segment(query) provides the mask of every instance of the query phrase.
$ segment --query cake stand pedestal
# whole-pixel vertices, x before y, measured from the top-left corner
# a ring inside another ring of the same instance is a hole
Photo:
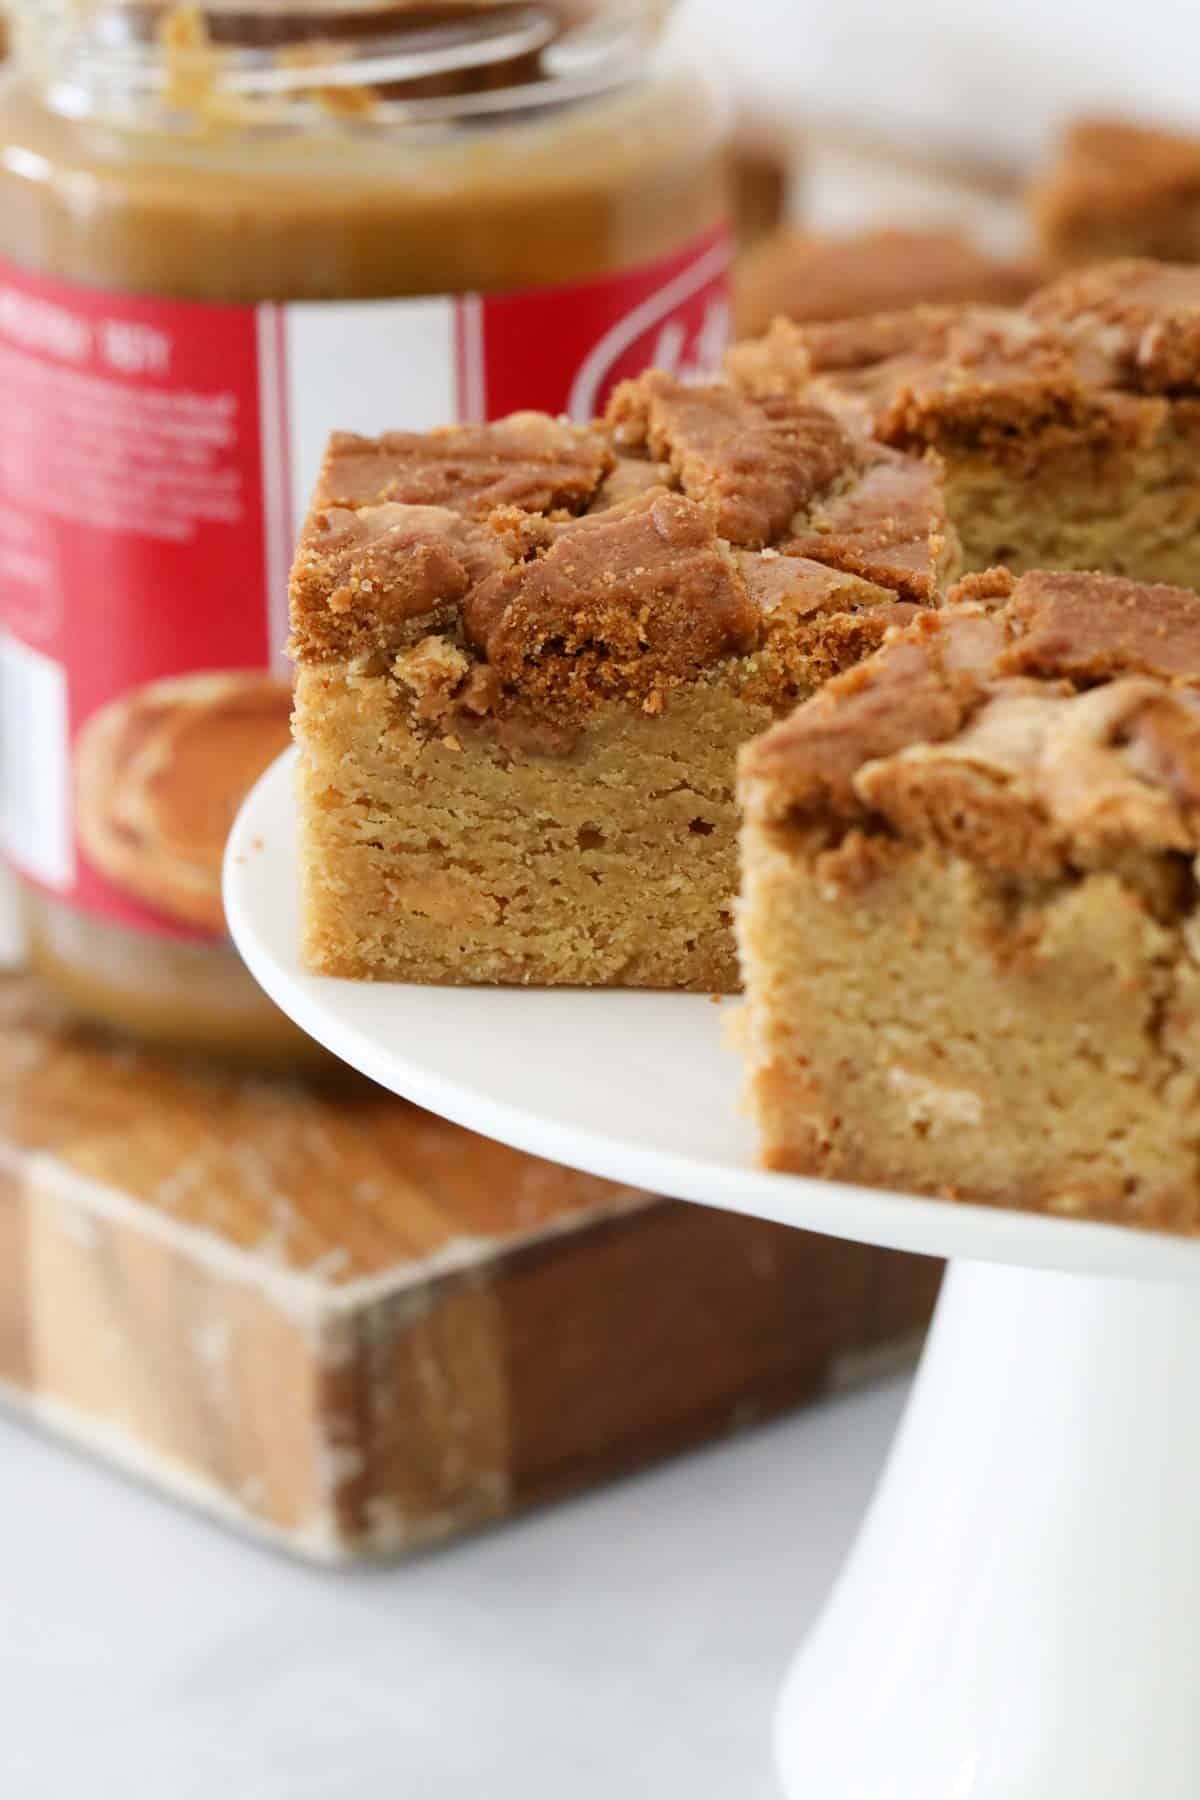
[[[755,1170],[747,1122],[736,1111],[739,1065],[721,1039],[731,1007],[697,996],[610,992],[424,988],[312,978],[299,967],[291,758],[283,758],[255,788],[229,842],[225,901],[235,940],[254,974],[283,1010],[335,1053],[393,1091],[484,1134],[627,1184],[845,1237],[955,1258],[899,1437],[846,1570],[786,1680],[776,1722],[778,1764],[789,1800],[1198,1800],[1200,1785],[1200,1383],[1200,1244],[1126,1229],[907,1197]]]

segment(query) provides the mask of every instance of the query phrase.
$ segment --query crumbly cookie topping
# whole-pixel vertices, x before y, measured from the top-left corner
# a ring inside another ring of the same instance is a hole
[[[334,438],[298,551],[292,581],[293,654],[307,664],[370,658],[387,664],[434,636],[490,675],[463,685],[475,711],[518,705],[560,717],[613,698],[658,710],[673,687],[723,669],[741,690],[780,706],[877,646],[888,628],[934,600],[954,568],[958,545],[947,523],[938,460],[908,458],[849,430],[828,412],[786,394],[750,395],[728,381],[687,387],[659,372],[618,388],[604,422],[584,430],[536,414],[430,433]],[[437,690],[418,702],[422,717],[446,712],[446,657],[437,657]],[[426,665],[419,657],[404,663],[408,688]]]
[[[1161,424],[1162,412],[1150,403],[1200,394],[1200,269],[1126,259],[1072,274],[1039,290],[1020,308],[916,308],[909,312],[802,328],[780,319],[762,342],[733,349],[727,367],[734,385],[761,398],[789,394],[827,406],[851,426],[900,449],[981,447],[993,458],[1018,463],[1036,454],[1036,446],[1056,441],[1097,445],[1145,438]]]
[[[1100,576],[992,573],[964,581],[941,612],[922,614],[870,660],[841,676],[743,753],[743,797],[761,820],[798,819],[821,810],[853,825],[883,827],[904,837],[931,838],[995,869],[1039,874],[1119,848],[1195,852],[1200,846],[1200,597],[1193,592]]]

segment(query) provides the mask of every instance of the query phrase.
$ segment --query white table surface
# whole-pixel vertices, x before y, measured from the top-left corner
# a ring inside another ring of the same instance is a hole
[[[849,1545],[898,1417],[907,1384],[895,1380],[794,1414],[785,1420],[407,1564],[341,1574],[306,1568],[197,1519],[4,1416],[0,1424],[0,1794],[11,1800],[292,1800],[683,1800],[775,1800],[769,1741],[770,1715],[785,1666]]]

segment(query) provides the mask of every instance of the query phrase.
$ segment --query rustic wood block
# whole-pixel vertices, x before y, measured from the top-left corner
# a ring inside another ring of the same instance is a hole
[[[6,1394],[38,1420],[180,1497],[302,1553],[330,1560],[406,1552],[771,1413],[910,1351],[936,1286],[936,1265],[659,1199],[527,1157],[444,1123],[351,1077],[333,1084],[257,1079],[138,1050],[63,1020],[28,977],[0,982],[0,1379]]]

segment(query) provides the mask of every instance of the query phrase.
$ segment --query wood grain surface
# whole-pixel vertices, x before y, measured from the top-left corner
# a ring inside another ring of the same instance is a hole
[[[936,1289],[937,1265],[651,1197],[534,1159],[453,1127],[352,1077],[327,1083],[265,1080],[146,1052],[68,1022],[26,976],[0,982],[0,1379],[7,1397],[47,1425],[180,1497],[306,1554],[332,1560],[406,1552],[775,1412],[911,1348]]]

